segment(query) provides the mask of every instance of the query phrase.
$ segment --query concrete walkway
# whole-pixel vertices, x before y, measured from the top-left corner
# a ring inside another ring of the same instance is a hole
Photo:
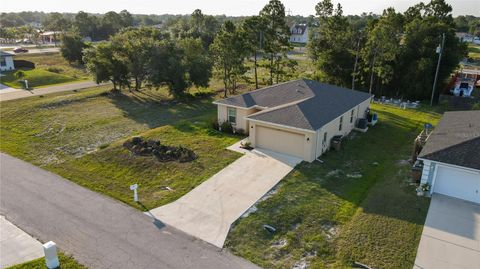
[[[0,90],[0,102],[5,101],[23,98],[42,95],[61,92],[77,90],[92,87],[99,85],[92,81],[83,81],[81,82],[72,83],[68,84],[64,84],[48,87],[31,90],[16,89],[10,88],[4,90]]]
[[[21,229],[43,242],[54,241],[62,252],[71,255],[80,263],[90,268],[100,269],[107,268],[125,269],[136,268],[229,268],[259,268],[247,261],[203,242],[147,216],[141,212],[124,204],[87,189],[40,168],[0,152],[0,213]]]
[[[434,194],[432,198],[420,242],[417,253],[414,268],[419,269],[451,269],[455,268],[470,269],[476,269],[480,268],[480,205],[462,200],[438,194]]]
[[[4,268],[36,259],[44,256],[43,248],[41,243],[17,227],[7,220],[6,220],[4,216],[0,216],[0,268]]]
[[[252,152],[248,152],[243,156],[173,203],[149,211],[156,218],[189,234],[199,238],[216,246],[222,248],[232,223],[237,219],[271,189],[302,160],[298,158],[268,151],[253,150]]]

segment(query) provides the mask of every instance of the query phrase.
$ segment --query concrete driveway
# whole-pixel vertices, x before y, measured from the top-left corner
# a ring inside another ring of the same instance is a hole
[[[4,268],[36,259],[44,256],[43,247],[41,243],[7,220],[6,220],[4,216],[0,216],[0,268]]]
[[[222,248],[232,223],[237,219],[271,189],[299,163],[302,159],[268,151],[252,150],[240,158],[173,203],[154,209],[150,211],[156,218],[189,234],[199,238],[216,246]]]
[[[432,268],[439,269],[447,268],[476,269],[480,268],[480,204],[476,204],[442,195],[435,194],[432,198],[424,227],[415,262],[414,268],[423,268],[428,269]]]

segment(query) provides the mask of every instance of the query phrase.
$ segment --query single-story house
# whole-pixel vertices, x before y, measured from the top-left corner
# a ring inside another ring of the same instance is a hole
[[[308,26],[304,23],[300,23],[302,24],[293,24],[290,28],[290,36],[289,41],[295,43],[301,43],[306,44],[308,41]]]
[[[13,58],[14,54],[3,51],[0,51],[0,71],[6,71],[13,70],[15,69],[14,62]]]
[[[235,129],[249,134],[249,140],[252,146],[299,157],[308,162],[312,162],[330,148],[330,140],[335,136],[340,135],[345,136],[353,130],[358,119],[365,118],[373,95],[367,93],[321,83],[311,80],[301,79],[271,86],[260,89],[214,102],[218,108],[218,123],[230,122]]]
[[[480,203],[480,111],[458,111],[454,112],[446,112],[434,130],[428,138],[425,145],[417,158],[423,162],[423,166],[421,183],[430,185],[429,194],[438,193],[473,202]]]

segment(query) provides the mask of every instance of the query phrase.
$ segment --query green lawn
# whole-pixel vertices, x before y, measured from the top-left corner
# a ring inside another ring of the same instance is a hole
[[[210,129],[210,122],[217,114],[211,98],[192,99],[188,102],[171,103],[171,98],[164,90],[117,94],[109,93],[105,86],[75,93],[63,93],[14,101],[2,102],[0,109],[1,120],[0,133],[1,139],[0,150],[44,168],[89,188],[108,195],[138,208],[145,209],[132,201],[132,194],[128,187],[133,183],[140,183],[139,193],[141,202],[148,208],[159,206],[177,199],[239,157],[239,154],[226,150],[225,147],[238,141],[241,137],[220,134]],[[191,149],[199,156],[196,160],[186,163],[169,162],[162,163],[153,158],[134,156],[122,147],[123,141],[133,135],[156,138],[166,145],[181,145]],[[165,190],[168,185],[173,191]]]
[[[26,60],[35,63],[35,69],[25,70],[27,69],[21,69],[25,75],[24,79],[29,80],[29,87],[33,88],[44,87],[59,84],[89,79],[89,76],[83,67],[74,64],[70,64],[62,57],[60,53],[49,53],[45,54],[28,54],[15,56],[15,60]],[[24,88],[23,84],[16,78],[15,73],[19,71],[10,71],[3,74],[7,75],[0,78],[2,84],[16,88]]]
[[[86,269],[86,267],[82,265],[75,261],[72,257],[59,253],[59,259],[60,265],[59,269]],[[11,266],[13,267],[9,267],[6,269],[47,269],[44,258],[40,258],[22,264]]]
[[[469,53],[469,57],[470,57],[476,60],[480,60],[480,45],[469,44],[468,49]]]
[[[321,158],[325,163],[302,163],[280,183],[275,194],[257,205],[258,211],[236,222],[227,239],[226,246],[232,252],[266,268],[291,268],[296,262],[307,262],[311,268],[348,268],[354,260],[376,268],[412,268],[429,202],[428,198],[417,198],[415,191],[415,187],[409,184],[409,165],[406,161],[409,157],[413,139],[425,122],[436,123],[441,115],[435,113],[400,109],[387,106],[373,105],[373,110],[379,113],[380,123],[365,134],[356,132],[344,142],[341,152],[329,152]],[[262,224],[268,224],[277,228],[277,232],[272,236],[262,229]]]

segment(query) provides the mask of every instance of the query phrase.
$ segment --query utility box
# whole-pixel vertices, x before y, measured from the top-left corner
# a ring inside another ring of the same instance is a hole
[[[56,243],[52,241],[46,242],[48,243],[43,244],[43,247],[45,255],[45,260],[47,268],[51,269],[58,268],[60,265],[57,253]]]

